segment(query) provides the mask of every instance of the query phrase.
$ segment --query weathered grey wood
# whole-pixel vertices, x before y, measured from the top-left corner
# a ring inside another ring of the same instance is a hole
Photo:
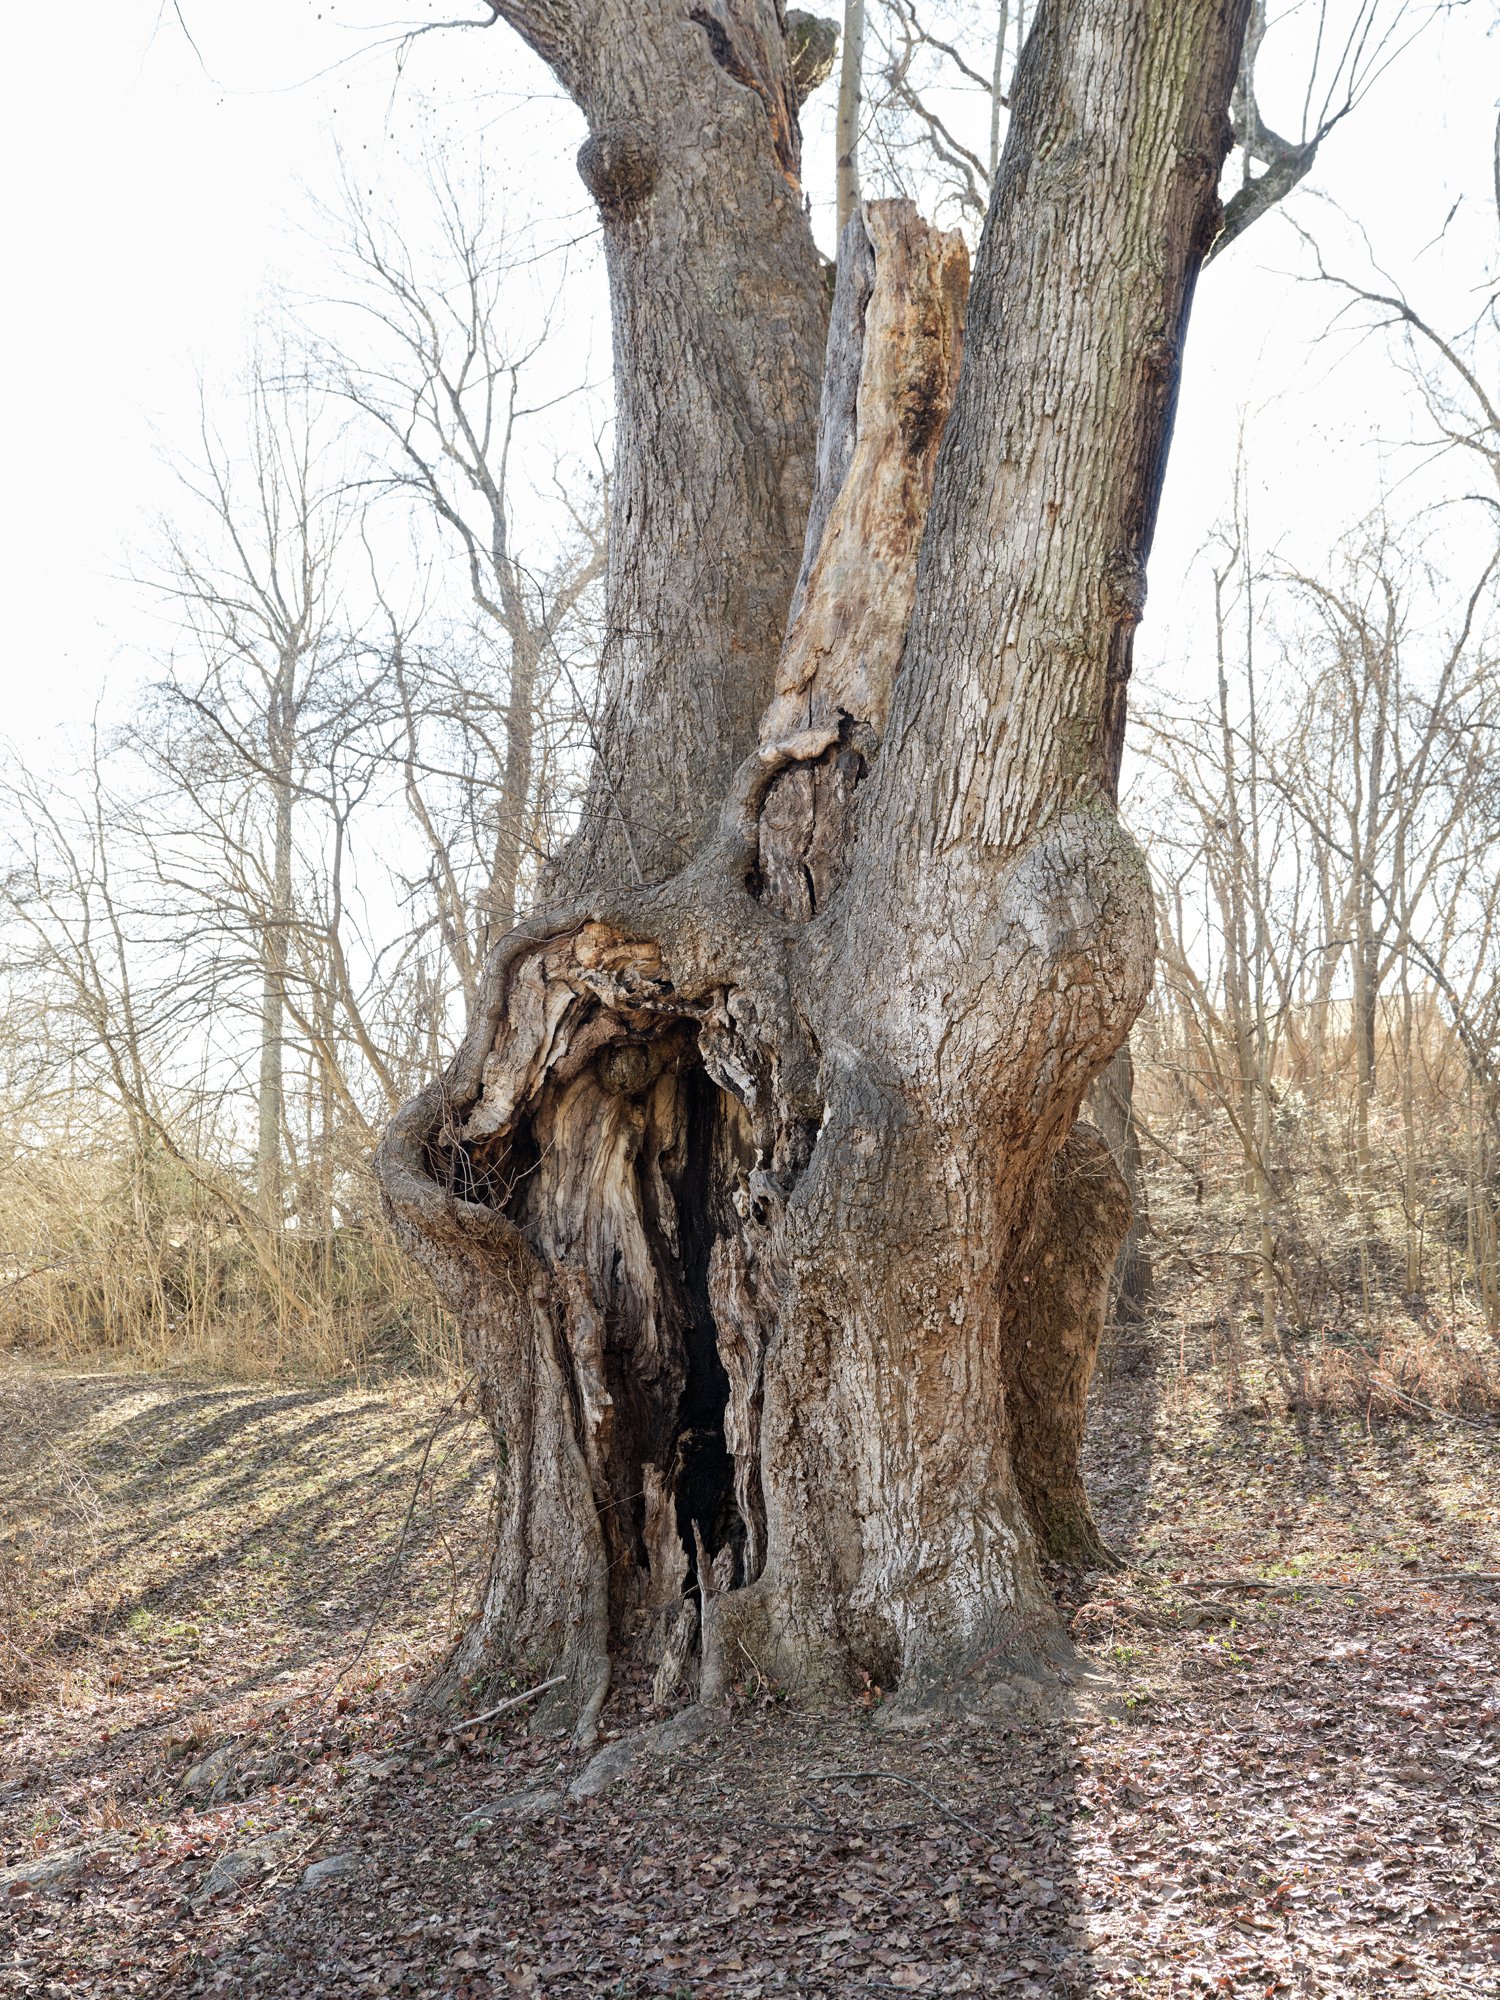
[[[841,875],[855,794],[881,739],[911,609],[917,559],[941,437],[957,386],[969,260],[961,237],[928,227],[908,201],[870,202],[844,233],[820,423],[818,492],[804,548],[803,568],[771,700],[759,724],[762,745],[776,744],[809,729],[833,732],[829,747],[815,758],[797,762],[769,788],[760,810],[759,899],[782,915],[805,920],[826,904]]]
[[[864,353],[866,315],[875,281],[875,254],[861,209],[852,217],[840,240],[822,380],[817,434],[815,486],[803,540],[802,556],[789,618],[794,622],[803,606],[809,576],[819,551],[828,516],[842,489],[854,451],[858,413],[858,396]]]

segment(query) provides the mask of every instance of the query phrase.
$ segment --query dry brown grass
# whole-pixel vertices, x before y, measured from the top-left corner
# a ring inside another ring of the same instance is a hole
[[[232,1209],[174,1162],[158,1162],[145,1189],[107,1138],[87,1154],[61,1146],[17,1157],[0,1169],[0,1347],[78,1364],[101,1360],[142,1368],[182,1368],[237,1380],[335,1380],[409,1369],[445,1378],[459,1366],[455,1332],[424,1280],[391,1239],[371,1201],[370,1212],[326,1235],[267,1227],[244,1205]]]
[[[1500,1196],[1451,1047],[1424,1068],[1407,1093],[1394,1050],[1384,1041],[1363,1156],[1358,1151],[1352,1058],[1335,1046],[1326,1074],[1276,1079],[1273,1114],[1263,1135],[1265,1175],[1259,1185],[1245,1143],[1246,1124],[1219,1095],[1229,1057],[1208,1064],[1201,1040],[1163,1035],[1161,1019],[1148,1015],[1139,1039],[1136,1086],[1155,1288],[1152,1310],[1169,1346],[1191,1343],[1197,1328],[1231,1407],[1272,1367],[1289,1407],[1358,1417],[1485,1418],[1500,1414],[1500,1321],[1496,1315],[1495,1229]]]
[[[1450,1325],[1421,1321],[1373,1332],[1368,1342],[1322,1343],[1300,1362],[1296,1400],[1306,1409],[1374,1416],[1386,1414],[1427,1416],[1500,1415],[1500,1348],[1477,1327],[1462,1334]]]

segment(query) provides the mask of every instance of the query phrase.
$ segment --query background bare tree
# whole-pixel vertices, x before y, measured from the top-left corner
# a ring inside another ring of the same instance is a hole
[[[1452,585],[1429,570],[1412,527],[1401,536],[1379,519],[1318,577],[1252,563],[1240,523],[1213,570],[1217,672],[1215,709],[1149,709],[1141,744],[1165,783],[1143,782],[1153,804],[1164,976],[1141,1032],[1141,1105],[1159,1233],[1190,1266],[1227,1258],[1231,1301],[1248,1258],[1266,1337],[1379,1343],[1395,1324],[1406,1344],[1439,1299],[1449,1332],[1475,1310],[1494,1326],[1493,1098],[1500,864],[1489,751],[1500,723],[1500,654],[1493,552],[1445,612]],[[1226,1200],[1225,1158],[1236,1159],[1242,1201]]]
[[[434,1065],[475,986],[486,939],[510,925],[576,806],[597,667],[604,479],[523,441],[522,367],[500,354],[523,317],[485,223],[467,221],[455,180],[435,166],[429,189],[440,219],[418,291],[412,262],[379,245],[368,215],[346,218],[357,301],[330,318],[365,347],[264,345],[239,394],[204,415],[143,583],[168,634],[152,678],[80,772],[54,787],[17,764],[6,803],[14,838],[3,905],[15,1015],[41,1031],[33,1046],[6,1050],[6,1091],[21,1124],[0,1194],[3,1323],[74,1348],[96,1341],[144,1354],[193,1353],[245,1368],[328,1367],[398,1348],[443,1353],[444,1321],[415,1273],[395,1255],[371,1198],[367,1155],[382,1121]],[[513,491],[533,499],[528,556],[517,552],[510,510]],[[546,321],[512,342],[535,362]]]
[[[259,974],[256,1189],[269,1218],[281,1217],[286,1144],[285,1066],[294,919],[294,819],[335,739],[350,737],[363,696],[351,667],[355,641],[340,594],[340,564],[352,517],[325,409],[285,355],[253,363],[245,394],[246,433],[234,451],[203,420],[198,464],[181,472],[188,500],[179,519],[164,525],[165,562],[153,585],[171,607],[179,629],[176,670],[158,684],[150,712],[136,733],[136,749],[166,782],[167,815],[156,843],[165,893],[177,897],[183,918],[251,954]],[[188,806],[194,821],[172,822],[180,805]]]
[[[540,361],[549,351],[551,313],[544,308],[528,332],[509,305],[527,262],[507,241],[482,164],[461,184],[441,153],[430,154],[421,188],[432,225],[426,257],[414,257],[403,232],[346,179],[344,211],[332,221],[341,232],[346,332],[321,344],[321,367],[370,433],[372,488],[405,499],[459,553],[476,622],[422,655],[419,695],[416,658],[402,648],[397,676],[409,801],[426,838],[441,894],[459,896],[446,841],[421,796],[423,717],[440,718],[466,772],[471,844],[489,854],[483,883],[453,906],[445,930],[466,993],[472,999],[478,963],[517,919],[541,855],[550,852],[567,820],[567,751],[587,736],[599,642],[597,588],[605,570],[608,486],[601,462],[550,465],[549,496],[563,530],[548,543],[516,523],[518,440],[578,391],[528,386],[548,379]]]
[[[871,0],[862,126],[871,189],[913,194],[935,213],[977,230],[982,220],[1001,153],[1013,71],[1037,10],[1034,0],[1003,0],[980,6],[973,0]],[[1325,0],[1273,16],[1262,0],[1254,0],[1231,113],[1235,138],[1224,224],[1210,255],[1221,255],[1253,222],[1282,203],[1311,173],[1324,142],[1364,101],[1413,40],[1444,12],[1446,0]],[[1296,136],[1287,137],[1265,117],[1260,99],[1273,92],[1277,120]]]

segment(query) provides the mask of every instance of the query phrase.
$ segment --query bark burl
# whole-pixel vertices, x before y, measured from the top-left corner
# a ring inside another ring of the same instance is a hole
[[[712,1694],[747,1674],[812,1694],[874,1679],[902,1708],[991,1702],[1010,1678],[1066,1657],[1037,1556],[1098,1552],[1076,1458],[1110,1267],[1130,1210],[1106,1146],[1076,1112],[1146,998],[1155,947],[1145,867],[1113,810],[1124,700],[1193,284],[1213,237],[1246,0],[1043,0],[1014,84],[1010,133],[970,287],[964,249],[899,202],[867,204],[844,232],[830,322],[798,183],[797,81],[774,0],[501,0],[589,118],[581,170],[600,207],[612,285],[619,419],[605,730],[583,829],[555,867],[545,905],[492,954],[477,1012],[451,1070],[395,1119],[378,1161],[388,1212],[458,1313],[503,1457],[492,1575],[457,1671],[504,1663],[561,1683],[551,1701],[586,1737],[623,1652],[657,1662],[661,1700],[680,1682]]]

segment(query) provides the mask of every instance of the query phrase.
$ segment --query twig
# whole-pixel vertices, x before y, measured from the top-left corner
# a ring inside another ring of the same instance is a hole
[[[838,1782],[872,1780],[887,1780],[904,1785],[924,1798],[976,1838],[981,1839],[987,1838],[976,1825],[959,1813],[941,1797],[919,1783],[897,1772],[886,1770],[859,1770],[851,1771],[812,1772],[805,1775],[805,1782]]]
[[[851,1833],[867,1838],[920,1831],[931,1824],[929,1820],[880,1825],[869,1822],[844,1822],[778,1821],[744,1815],[737,1811],[732,1814],[734,1828],[751,1827],[766,1831],[816,1834],[831,1840],[846,1840]],[[696,1814],[672,1810],[655,1812],[637,1808],[630,1813],[632,1821],[708,1826],[723,1829],[730,1815],[726,1812]]]
[[[1299,1592],[1314,1592],[1326,1594],[1336,1594],[1346,1589],[1359,1589],[1360,1585],[1330,1584],[1320,1580],[1291,1578],[1279,1579],[1199,1579],[1187,1578],[1174,1583],[1171,1588],[1185,1592],[1199,1590],[1236,1591],[1273,1595],[1294,1595]]]
[[[447,1733],[453,1735],[491,1720],[565,1681],[567,1675],[558,1675],[510,1697],[481,1713],[451,1725]]]
[[[60,1258],[21,1272],[0,1282],[0,1291],[5,1291],[21,1285],[37,1277],[66,1268],[79,1260]]]
[[[1438,1421],[1457,1425],[1491,1444],[1500,1445],[1500,1436],[1493,1425],[1435,1405],[1414,1396],[1386,1374],[1384,1381],[1373,1381],[1371,1385],[1371,1404],[1377,1392],[1385,1395],[1409,1410],[1418,1412]],[[1379,1374],[1385,1373],[1379,1354],[1356,1339],[1349,1343],[1369,1361]]]

